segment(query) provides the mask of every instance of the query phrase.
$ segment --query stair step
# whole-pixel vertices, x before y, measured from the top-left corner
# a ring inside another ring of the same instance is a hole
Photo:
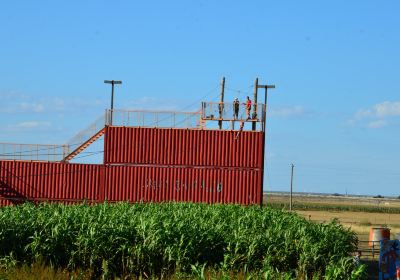
[[[102,128],[102,129],[90,138],[85,142],[83,143],[77,148],[67,156],[64,159],[64,161],[68,161],[70,160],[85,149],[94,142],[102,136],[105,132],[105,128]]]

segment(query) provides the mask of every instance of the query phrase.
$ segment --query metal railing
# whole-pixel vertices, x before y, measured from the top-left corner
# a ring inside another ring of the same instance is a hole
[[[164,111],[157,111],[135,110],[117,110],[107,110],[106,116],[107,116],[106,124],[116,126],[126,126],[149,127],[172,128],[203,128],[204,126],[201,120],[200,112],[186,112]]]
[[[61,161],[73,151],[85,143],[107,125],[120,126],[169,128],[182,128],[205,129],[207,119],[213,121],[220,109],[224,120],[256,122],[263,122],[263,111],[265,107],[262,103],[254,105],[256,109],[256,114],[253,113],[253,107],[251,113],[251,117],[247,119],[247,113],[243,104],[240,104],[237,116],[231,103],[222,103],[202,102],[202,111],[195,112],[157,111],[135,110],[115,110],[106,109],[105,113],[63,145],[22,144],[8,143],[0,143],[0,159],[7,160]]]
[[[59,161],[63,159],[68,153],[68,145],[56,145],[34,144],[27,144],[5,143],[0,143],[0,160],[21,160],[44,161]]]
[[[374,259],[379,258],[380,252],[380,241],[373,241],[363,240],[359,240],[358,242],[357,251],[360,251],[363,259]]]
[[[106,110],[106,112],[92,123],[69,140],[67,141],[66,146],[68,146],[69,152],[80,146],[87,141],[102,129],[104,128],[107,123],[108,118],[107,114],[109,113]]]
[[[202,102],[201,113],[201,117],[206,120],[212,120],[235,121],[249,121],[264,122],[264,115],[265,105],[260,103],[253,104],[249,110],[245,103],[239,103],[235,104],[234,102],[224,103],[220,102]]]
[[[249,109],[245,103],[236,102],[202,102],[201,107],[201,117],[203,121],[209,121],[230,122],[233,130],[235,122],[246,123],[256,123],[256,131],[263,131],[264,127],[265,120],[265,104],[259,103],[253,104]],[[244,129],[249,131],[250,129]]]
[[[105,126],[107,118],[107,112],[94,122],[76,135],[63,145],[54,145],[32,144],[3,143],[0,143],[0,159],[5,160],[22,160],[45,161],[61,161],[75,149],[83,144],[101,130]]]

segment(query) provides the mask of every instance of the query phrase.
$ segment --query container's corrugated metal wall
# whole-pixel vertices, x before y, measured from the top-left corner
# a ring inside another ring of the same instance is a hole
[[[262,132],[243,131],[238,134],[238,131],[211,130],[175,129],[153,128],[127,127],[107,127],[105,137],[104,162],[108,164],[122,163],[164,165],[229,167],[248,168],[261,168],[263,159],[262,148],[262,144],[263,136]]]
[[[109,166],[106,177],[106,198],[111,201],[151,201],[155,202],[168,201],[184,201],[214,203],[223,203],[256,204],[260,203],[260,194],[259,187],[261,183],[261,172],[257,170],[231,169],[194,168],[184,167],[164,167],[142,166]]]
[[[101,165],[40,162],[8,161],[0,161],[0,200],[4,200],[0,204],[6,204],[15,201],[28,200],[38,201],[42,200],[63,201],[74,201],[83,200],[96,201],[102,198],[99,191],[104,183],[104,167]]]
[[[260,204],[261,169],[210,168],[151,166],[126,166],[57,163],[12,161],[0,161],[0,205],[7,205],[17,203],[21,201],[49,201],[82,202],[83,200],[100,202],[106,199],[110,201],[129,201],[133,202],[144,201],[186,201],[212,203]]]

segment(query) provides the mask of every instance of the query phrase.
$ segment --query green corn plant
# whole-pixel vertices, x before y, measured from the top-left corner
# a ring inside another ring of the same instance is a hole
[[[136,204],[120,203],[112,204],[107,202],[99,205],[74,205],[70,206],[58,204],[24,205],[0,208],[0,260],[11,256],[16,262],[29,264],[39,260],[44,263],[59,268],[89,270],[93,272],[94,277],[121,277],[129,275],[134,278],[145,277],[164,278],[174,274],[190,275],[197,277],[198,265],[193,270],[193,264],[202,264],[203,270],[220,272],[222,276],[244,274],[252,278],[283,279],[295,278],[302,279],[322,279],[337,274],[355,275],[362,274],[359,268],[343,265],[343,261],[356,247],[356,235],[335,221],[328,224],[321,224],[310,222],[295,214],[273,208],[245,207],[234,205],[213,205],[186,203],[140,203]]]

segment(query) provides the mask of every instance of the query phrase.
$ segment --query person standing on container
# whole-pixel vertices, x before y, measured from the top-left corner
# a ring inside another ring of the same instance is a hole
[[[238,98],[235,98],[233,102],[234,116],[235,121],[237,118],[238,120],[239,110],[240,104]]]
[[[248,95],[247,98],[245,105],[247,117],[247,119],[250,119],[251,108],[252,106],[252,102],[249,97]]]

